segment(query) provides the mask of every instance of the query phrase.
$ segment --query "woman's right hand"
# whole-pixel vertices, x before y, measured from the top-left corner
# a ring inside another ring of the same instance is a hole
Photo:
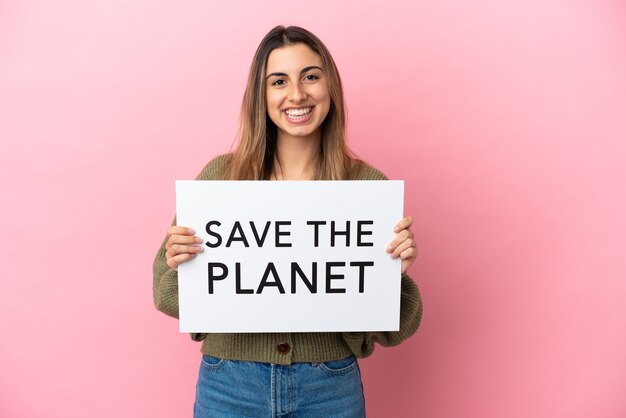
[[[165,246],[167,264],[172,270],[177,270],[178,265],[184,262],[195,258],[198,253],[203,252],[204,248],[200,244],[202,243],[202,239],[194,235],[195,231],[193,229],[181,226],[172,226],[168,228],[168,239]]]

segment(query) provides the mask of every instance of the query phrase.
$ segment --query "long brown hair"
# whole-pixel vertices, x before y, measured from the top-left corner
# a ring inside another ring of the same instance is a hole
[[[324,44],[313,34],[305,29],[295,26],[276,26],[263,39],[257,49],[252,62],[242,104],[237,144],[223,178],[231,180],[267,180],[272,172],[277,141],[277,127],[268,116],[266,102],[265,68],[270,53],[276,48],[301,43],[305,44],[321,57],[325,72],[331,101],[329,112],[321,126],[321,143],[315,179],[324,180],[346,180],[353,160],[352,154],[345,144],[346,113],[340,76],[330,53]]]

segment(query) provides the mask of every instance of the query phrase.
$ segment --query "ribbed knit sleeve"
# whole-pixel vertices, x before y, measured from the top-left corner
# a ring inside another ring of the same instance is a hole
[[[156,308],[168,315],[177,318],[179,317],[178,293],[178,274],[176,270],[170,269],[166,262],[165,252],[166,253],[165,245],[167,241],[167,235],[163,241],[156,255],[153,265],[153,299]],[[218,178],[223,172],[228,160],[229,155],[223,155],[213,159],[207,164],[196,178],[196,180],[213,180]],[[176,224],[176,218],[174,218],[172,225]]]
[[[155,258],[153,265],[153,298],[155,306],[158,310],[170,316],[177,318],[179,317],[178,292],[178,276],[177,271],[170,269],[166,263],[165,248],[166,238],[159,249]]]
[[[399,331],[381,332],[346,332],[342,333],[344,340],[354,355],[361,358],[373,354],[375,342],[387,347],[397,345],[412,336],[417,330],[421,321],[422,313],[422,300],[418,289],[414,281],[406,274],[402,274],[401,283],[400,326]]]

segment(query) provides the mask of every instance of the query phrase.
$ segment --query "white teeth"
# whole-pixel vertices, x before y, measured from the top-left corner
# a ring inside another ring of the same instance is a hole
[[[285,112],[288,116],[292,117],[297,116],[302,116],[307,114],[311,112],[312,108],[313,107],[308,107],[310,108],[298,109],[291,109],[285,110]]]

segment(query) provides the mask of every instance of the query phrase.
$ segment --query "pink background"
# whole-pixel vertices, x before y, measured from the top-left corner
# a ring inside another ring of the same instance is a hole
[[[360,156],[393,177],[407,180],[406,214],[413,214],[421,254],[411,270],[423,293],[425,308],[422,326],[415,337],[396,349],[377,348],[375,355],[362,362],[368,412],[373,417],[484,418],[519,417],[616,418],[626,416],[626,216],[626,6],[622,0],[397,1],[371,2],[251,2],[244,6],[224,2],[143,0],[26,2],[6,0],[0,3],[0,94],[2,274],[0,292],[0,417],[190,417],[200,348],[177,330],[177,322],[152,308],[151,261],[174,213],[174,179],[193,178],[210,157],[228,150],[234,138],[245,79],[254,50],[264,34],[277,23],[306,26],[323,39],[335,57],[343,77],[349,111],[349,142]]]

